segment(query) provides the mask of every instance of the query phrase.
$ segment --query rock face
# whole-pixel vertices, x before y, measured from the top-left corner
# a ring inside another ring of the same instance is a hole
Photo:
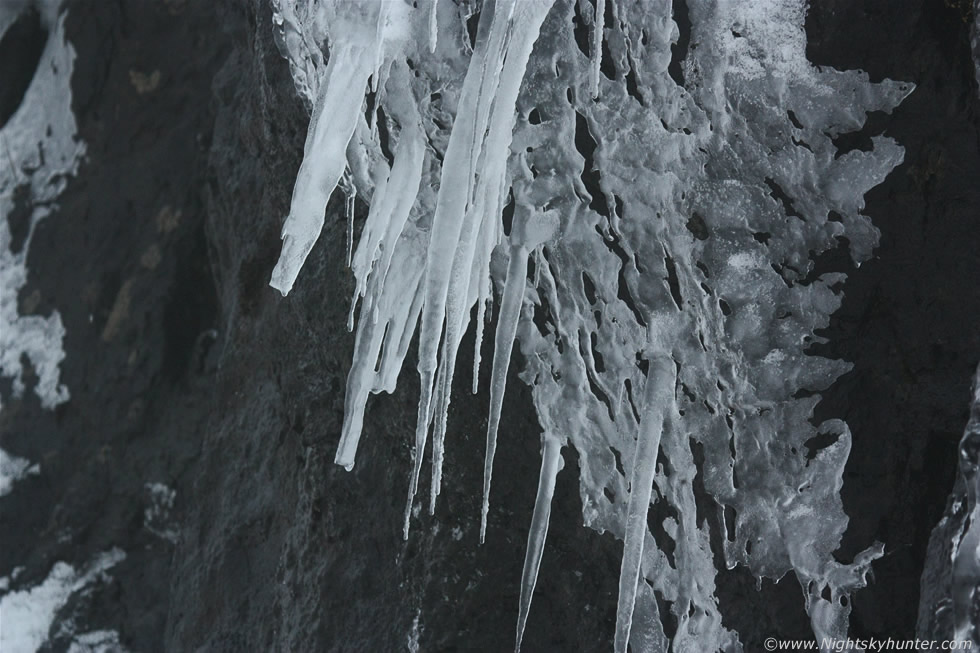
[[[344,327],[353,284],[344,264],[345,226],[339,197],[328,208],[327,227],[287,300],[267,286],[309,119],[274,43],[266,0],[114,2],[71,3],[65,30],[76,51],[73,105],[88,158],[32,239],[20,314],[61,313],[67,335],[61,377],[72,398],[50,413],[30,393],[15,401],[3,385],[2,448],[41,467],[0,500],[0,573],[17,592],[42,582],[59,560],[83,569],[97,554],[117,547],[126,554],[89,593],[72,596],[58,612],[45,650],[65,650],[79,632],[113,630],[130,650],[501,650],[512,646],[525,541],[536,486],[539,435],[528,393],[516,376],[509,383],[496,465],[494,502],[485,546],[478,543],[485,404],[461,390],[452,399],[443,495],[433,517],[421,516],[405,544],[400,527],[418,389],[414,374],[403,374],[398,393],[370,401],[357,466],[349,474],[332,463],[343,414],[343,388],[354,340]],[[853,635],[912,637],[930,530],[939,521],[956,468],[957,445],[967,417],[970,377],[980,355],[980,270],[978,101],[969,46],[967,9],[937,0],[828,0],[813,4],[807,25],[811,61],[917,83],[918,89],[890,116],[873,116],[852,146],[884,131],[906,147],[905,163],[868,195],[867,213],[883,233],[877,258],[849,275],[844,303],[827,332],[826,353],[854,362],[856,367],[825,394],[818,418],[845,418],[855,437],[842,495],[851,522],[841,552],[845,560],[877,538],[886,543],[886,556],[874,564],[875,582],[854,596]],[[607,650],[611,647],[621,543],[582,527],[574,455],[557,483],[549,540],[524,641],[525,651]],[[719,577],[720,608],[751,652],[765,637],[810,637],[795,580],[762,585],[739,569]]]

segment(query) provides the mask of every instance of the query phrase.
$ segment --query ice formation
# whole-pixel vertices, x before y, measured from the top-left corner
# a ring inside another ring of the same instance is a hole
[[[519,648],[547,535],[551,501],[564,446],[578,451],[585,524],[624,539],[614,650],[667,650],[660,605],[668,605],[676,624],[671,651],[740,650],[737,634],[723,627],[714,592],[716,554],[729,568],[744,564],[760,579],[796,574],[816,638],[846,637],[850,593],[863,586],[871,563],[884,549],[876,542],[847,565],[832,557],[848,521],[838,497],[851,436],[843,421],[811,422],[819,396],[849,365],[806,353],[840,302],[843,273],[814,271],[817,256],[845,246],[856,265],[870,258],[879,234],[862,212],[864,195],[902,161],[903,150],[888,137],[874,137],[872,151],[838,149],[837,136],[860,129],[869,111],[890,111],[913,89],[909,83],[871,83],[864,73],[815,67],[805,59],[805,0],[734,1],[589,0],[438,0],[411,2],[273,0],[278,44],[313,115],[272,284],[286,295],[322,229],[327,201],[336,187],[368,200],[371,208],[352,258],[356,289],[349,327],[360,304],[337,463],[353,467],[368,393],[392,392],[411,340],[418,333],[421,389],[404,531],[408,534],[430,431],[432,456],[430,509],[439,493],[448,410],[458,348],[473,318],[479,344],[495,293],[499,296],[491,376],[481,539],[485,536],[493,459],[508,368],[516,339],[543,432],[541,469],[521,586],[517,638]],[[650,505],[667,517],[649,522]],[[711,530],[723,548],[712,552]]]
[[[0,128],[0,376],[11,379],[13,397],[21,397],[25,391],[24,360],[28,361],[37,379],[33,389],[43,408],[51,409],[69,399],[69,389],[61,382],[59,366],[65,355],[63,345],[65,330],[57,309],[47,316],[18,314],[18,296],[27,281],[27,257],[36,224],[56,209],[56,199],[78,167],[86,147],[77,137],[77,128],[71,105],[70,81],[76,52],[65,37],[64,14],[60,13],[60,0],[43,0],[35,3],[41,24],[48,34],[34,75],[18,108]],[[38,473],[38,466],[0,450],[0,496],[7,494],[15,481],[30,473]],[[29,5],[23,2],[0,3],[0,38],[15,24]],[[16,211],[27,212],[24,229],[15,234],[13,218]]]
[[[70,82],[75,53],[64,34],[64,15],[59,15],[59,1],[38,2],[42,20],[49,34],[34,77],[18,109],[0,130],[0,213],[4,218],[0,223],[0,374],[13,380],[14,396],[20,396],[24,390],[22,359],[26,356],[38,377],[34,391],[44,407],[50,408],[69,399],[68,389],[60,383],[58,366],[64,357],[62,345],[64,328],[57,310],[47,317],[18,315],[17,296],[27,279],[26,261],[32,235],[38,222],[54,210],[54,202],[66,185],[68,177],[76,172],[86,147],[76,136],[77,127],[71,107]],[[29,212],[26,234],[16,243],[9,222],[17,207],[16,191],[27,188]],[[13,2],[0,5],[0,35],[21,15],[21,3]]]

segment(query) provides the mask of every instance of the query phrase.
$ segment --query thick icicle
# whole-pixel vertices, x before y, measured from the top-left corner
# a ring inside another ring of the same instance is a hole
[[[556,438],[547,434],[543,438],[542,462],[522,575],[518,623],[517,621],[515,651],[519,653],[541,561],[549,525],[552,500],[554,493],[557,474],[564,467],[561,453],[562,443]]]
[[[401,127],[398,138],[393,166],[389,171],[384,160],[375,163],[375,191],[368,216],[360,238],[352,266],[357,282],[355,300],[352,304],[351,315],[358,296],[364,296],[371,275],[380,274],[382,280],[378,290],[383,289],[386,275],[396,243],[403,231],[419,190],[425,151],[423,129],[408,80],[411,73],[403,63],[395,62],[386,87],[389,93],[385,108]]]
[[[388,178],[378,185],[367,223],[353,263],[359,289],[352,303],[349,326],[353,324],[354,303],[370,282],[373,297],[377,298],[370,308],[373,315],[384,313],[378,320],[364,314],[359,324],[355,354],[348,380],[348,403],[352,396],[359,398],[345,408],[344,428],[334,461],[348,469],[353,467],[362,424],[362,415],[368,390],[368,377],[373,378],[385,324],[396,323],[398,332],[404,332],[406,320],[412,320],[413,330],[415,318],[411,308],[407,311],[391,308],[405,304],[407,298],[417,296],[421,271],[400,280],[398,288],[386,289],[385,274],[395,252],[395,245],[405,228],[420,185],[424,155],[424,138],[417,120],[418,115],[410,98],[403,101],[406,115],[395,153],[395,161]],[[386,338],[385,356],[396,350],[389,334]],[[383,249],[379,269],[371,270],[378,249]],[[358,349],[362,338],[379,343]],[[392,114],[399,115],[397,108]]]
[[[632,465],[624,544],[624,550],[619,583],[619,595],[615,636],[615,652],[626,653],[629,640],[632,616],[636,597],[636,590],[642,563],[644,539],[647,533],[647,514],[651,499],[653,479],[666,410],[673,410],[676,369],[671,357],[661,354],[650,358],[646,383],[645,404]]]
[[[346,166],[346,147],[353,134],[361,108],[361,100],[370,70],[368,63],[370,47],[349,44],[335,49],[330,59],[313,112],[304,149],[304,156],[293,191],[290,212],[282,228],[283,248],[278,262],[273,272],[270,284],[285,296],[290,291],[301,268],[322,230],[326,205]]]
[[[597,99],[599,94],[599,80],[602,52],[602,45],[604,25],[605,0],[596,0],[593,28],[591,39],[590,83],[591,95],[593,99]]]
[[[368,393],[384,390],[391,392],[416,323],[421,302],[420,290],[421,270],[410,268],[410,272],[398,284],[382,290],[375,290],[379,284],[377,280],[372,280],[370,297],[377,291],[375,306],[383,317],[379,320],[363,319],[359,320],[352,364],[348,374],[344,416],[341,438],[334,461],[349,471],[353,467],[363,424],[363,416]],[[399,250],[396,260],[398,264],[406,264],[418,255],[410,246]],[[379,353],[382,357],[381,368],[375,371]]]

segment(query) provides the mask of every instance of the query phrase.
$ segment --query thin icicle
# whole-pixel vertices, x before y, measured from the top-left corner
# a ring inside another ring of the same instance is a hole
[[[403,524],[403,537],[406,541],[409,535],[411,514],[420,476],[423,457],[428,434],[429,423],[431,414],[430,406],[432,397],[433,378],[434,374],[430,372],[420,372],[422,394],[419,401],[415,442],[412,458],[413,462]]]
[[[632,464],[624,543],[624,549],[619,584],[619,595],[614,650],[618,653],[626,653],[628,644],[639,576],[642,563],[644,539],[647,533],[647,514],[651,499],[653,480],[666,410],[672,410],[676,370],[673,360],[668,356],[660,354],[650,359],[646,383],[645,404]]]
[[[438,12],[438,0],[430,0],[429,17],[429,52],[434,53],[436,49],[438,40],[438,20],[437,16]]]
[[[481,283],[480,297],[478,301],[478,310],[476,326],[476,332],[474,352],[474,359],[472,377],[472,394],[478,394],[479,388],[479,376],[482,354],[481,350],[483,341],[486,316],[488,308],[492,311],[492,281],[488,278]]]
[[[451,397],[452,371],[451,366],[445,363],[440,366],[436,382],[436,403],[434,409],[434,428],[432,452],[432,475],[430,489],[429,514],[434,514],[437,497],[441,490],[442,469],[444,458],[446,430],[449,405]],[[448,352],[450,339],[447,334],[443,348],[443,361],[448,360],[449,356]]]
[[[485,540],[493,462],[509,364],[520,315],[526,284],[528,252],[522,245],[512,246],[511,256],[498,318],[491,377],[490,400],[490,412],[488,424],[484,473],[483,501],[481,515],[480,538],[481,545]]]
[[[346,264],[349,269],[352,263],[354,210],[357,191],[350,176],[349,172],[345,172],[341,182],[346,197],[345,208],[347,227],[347,251]]]
[[[503,182],[516,113],[515,105],[532,47],[553,0],[502,0],[493,7],[492,19],[484,16],[475,52],[467,71],[454,125],[446,152],[426,263],[425,296],[420,328],[418,368],[422,385],[419,417],[427,416],[434,390],[432,386],[438,361],[438,350],[444,326],[449,329],[452,321],[446,313],[455,258],[446,255],[459,249],[464,224],[481,219],[483,211],[497,219]],[[427,425],[418,424],[415,442],[425,444]],[[483,202],[482,211],[469,211],[474,202]],[[483,164],[477,178],[476,163],[482,156]],[[417,479],[417,472],[413,477],[413,497]],[[484,38],[483,33],[488,24],[489,32]]]
[[[484,489],[481,515],[480,542],[484,543],[486,529],[493,462],[495,454],[497,436],[513,343],[517,330],[527,282],[528,250],[536,247],[553,236],[558,226],[557,217],[552,213],[530,215],[522,210],[515,216],[511,234],[512,242],[509,265],[499,312],[491,374],[490,403],[484,471]]]
[[[466,75],[455,122],[446,152],[426,263],[426,302],[423,308],[419,358],[419,372],[430,372],[436,369],[438,346],[445,318],[447,295],[451,277],[452,259],[446,254],[456,250],[470,199],[479,194],[474,192],[475,176],[471,172],[484,147],[482,137],[487,131],[491,106],[494,113],[501,112],[513,123],[516,99],[530,53],[542,22],[554,0],[503,0],[495,5],[488,38],[480,38]],[[486,139],[486,147],[491,151],[488,157],[502,157],[505,163],[513,130],[491,130],[496,137]],[[499,175],[507,173],[505,164],[502,169],[480,178],[481,184],[499,186]],[[507,59],[507,75],[500,74]],[[519,8],[511,22],[515,4]]]
[[[460,242],[454,256],[452,278],[447,296],[446,329],[439,369],[437,404],[435,411],[434,427],[432,483],[430,501],[430,514],[434,513],[436,498],[441,490],[442,468],[449,407],[458,349],[469,322],[470,308],[474,301],[478,301],[480,279],[489,272],[480,265],[484,259],[488,262],[491,239],[490,234],[495,233],[495,225],[499,222],[495,213],[486,211],[487,199],[484,195],[468,214],[461,233]],[[478,245],[484,249],[478,251]]]
[[[554,493],[557,474],[564,466],[561,454],[562,443],[556,438],[546,434],[543,439],[542,460],[537,492],[528,539],[527,548],[522,575],[518,622],[517,622],[515,651],[519,653],[539,570],[550,521],[551,504]]]
[[[597,99],[599,94],[599,80],[602,52],[602,45],[604,26],[605,0],[596,0],[594,16],[593,29],[591,37],[591,56],[590,83],[591,95],[593,99]]]
[[[540,246],[534,249],[534,256],[535,268],[533,282],[534,288],[538,288],[540,285],[541,272],[543,256],[542,255],[542,249]]]
[[[486,132],[485,110],[479,105],[484,86],[494,89],[487,95],[492,99],[506,52],[502,41],[507,30],[507,18],[499,11],[506,2],[494,8],[489,38],[479,39],[465,78],[457,115],[446,151],[438,197],[431,230],[431,237],[425,264],[425,300],[422,311],[419,342],[418,369],[422,383],[419,420],[426,416],[433,392],[432,384],[438,361],[438,351],[446,315],[447,295],[451,280],[453,257],[446,255],[457,250],[473,182],[470,172],[474,160],[480,153],[472,146],[477,134]],[[416,430],[416,442],[425,442],[427,426],[420,422]],[[417,473],[413,478],[412,497],[417,480]],[[421,410],[425,401],[426,411]]]
[[[481,242],[487,243],[482,252],[482,257],[478,265],[478,274],[482,274],[482,278],[478,279],[477,294],[478,311],[476,336],[474,347],[474,360],[472,378],[472,394],[478,394],[479,384],[479,373],[482,357],[481,349],[484,336],[484,331],[488,313],[492,314],[493,298],[493,283],[489,272],[490,262],[494,248],[499,244],[503,236],[503,226],[501,220],[491,220],[486,226],[490,228],[492,232],[481,235]],[[498,199],[503,196],[503,187],[501,187]]]

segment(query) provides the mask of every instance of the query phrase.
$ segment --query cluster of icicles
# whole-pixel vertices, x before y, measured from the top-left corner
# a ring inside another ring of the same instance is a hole
[[[869,564],[882,550],[875,545],[846,566],[831,558],[847,522],[837,497],[850,440],[844,423],[811,424],[815,395],[848,366],[803,354],[838,303],[842,273],[810,278],[811,256],[827,250],[846,232],[856,264],[869,257],[878,233],[861,213],[863,195],[901,161],[901,147],[876,136],[874,152],[836,152],[833,136],[860,128],[869,110],[891,110],[912,88],[889,81],[874,86],[859,74],[817,70],[804,60],[803,1],[680,3],[692,32],[682,38],[669,2],[649,0],[495,0],[341,1],[272,0],[279,44],[312,118],[271,285],[287,295],[323,227],[327,202],[337,186],[347,194],[348,262],[357,280],[348,327],[358,326],[336,463],[352,469],[369,393],[391,392],[417,329],[421,388],[404,530],[407,538],[430,430],[432,435],[431,513],[440,490],[448,411],[459,346],[475,309],[476,348],[472,382],[476,394],[484,325],[496,291],[500,294],[491,376],[480,539],[485,538],[494,452],[512,349],[519,340],[542,429],[542,464],[521,585],[516,648],[522,638],[544,546],[561,451],[568,444],[579,450],[585,522],[625,539],[614,650],[741,650],[737,635],[722,626],[713,592],[715,573],[707,519],[697,519],[695,475],[716,503],[727,565],[746,564],[761,579],[795,571],[817,636],[847,636],[848,594],[863,585]],[[661,525],[677,550],[665,552],[648,528],[648,509],[658,499],[675,511]],[[672,644],[665,640],[654,591],[672,606],[678,625]],[[370,212],[353,252],[354,194],[369,200]],[[698,39],[679,67],[669,70],[681,41]],[[819,435],[831,444],[809,447]]]
[[[444,157],[439,192],[428,230],[432,236],[424,253],[417,249],[422,231],[409,220],[422,183],[425,136],[407,78],[411,73],[397,51],[411,38],[409,5],[401,2],[332,3],[331,32],[348,34],[332,49],[314,101],[313,115],[288,217],[283,229],[283,251],[270,283],[286,296],[320,233],[329,196],[345,176],[349,203],[358,185],[353,168],[371,180],[366,185],[374,189],[370,210],[356,253],[352,256],[353,209],[348,205],[348,259],[358,280],[348,326],[352,329],[357,298],[364,297],[357,335],[355,362],[349,377],[343,433],[335,461],[349,470],[353,468],[368,392],[392,391],[407,348],[421,313],[418,367],[422,388],[415,439],[414,462],[403,527],[406,540],[430,427],[434,428],[430,514],[439,495],[449,401],[457,352],[475,303],[479,308],[473,387],[476,394],[485,311],[493,300],[489,259],[504,235],[500,217],[509,189],[506,173],[517,98],[525,68],[542,23],[554,0],[504,0],[486,14],[488,36],[478,39],[463,85],[456,119]],[[517,215],[510,238],[511,258],[495,340],[480,539],[485,539],[492,466],[507,372],[523,300],[529,252],[553,236],[558,223],[551,215]],[[366,126],[360,100],[370,77],[372,93],[384,89],[390,116],[401,128],[391,169],[376,155],[368,162],[375,125]],[[529,556],[522,595],[518,648],[542,551],[539,546],[536,556]],[[429,52],[438,47],[438,1],[428,0]],[[348,169],[348,151],[366,146]],[[552,446],[545,465],[557,466],[557,450]],[[541,492],[549,503],[553,484]],[[399,281],[386,283],[393,268]]]

